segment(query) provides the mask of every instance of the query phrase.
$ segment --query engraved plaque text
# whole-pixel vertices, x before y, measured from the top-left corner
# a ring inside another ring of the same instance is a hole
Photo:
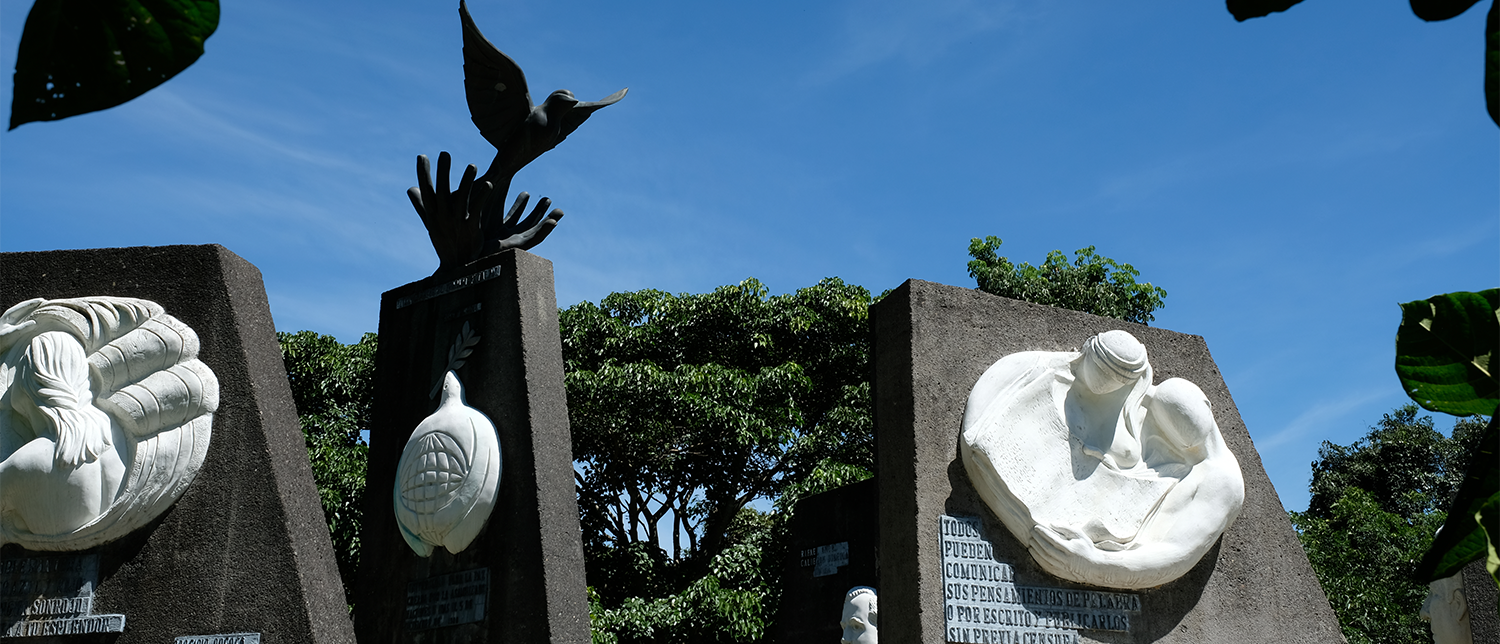
[[[1016,585],[1012,565],[996,560],[992,543],[983,535],[980,518],[943,516],[939,519],[946,639],[950,642],[970,644],[1077,644],[1079,629],[1129,632],[1131,619],[1142,610],[1137,594]]]

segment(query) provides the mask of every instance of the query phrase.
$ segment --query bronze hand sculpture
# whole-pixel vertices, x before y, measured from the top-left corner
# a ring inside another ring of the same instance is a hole
[[[450,159],[446,151],[439,156],[437,184],[434,188],[426,155],[418,156],[418,185],[407,192],[425,225],[440,259],[439,272],[457,268],[478,258],[510,248],[529,249],[543,241],[564,214],[559,209],[546,213],[551,201],[543,197],[528,217],[519,219],[530,197],[522,191],[509,211],[501,215],[512,178],[521,168],[565,139],[595,111],[620,100],[627,92],[625,88],[598,102],[579,102],[569,90],[554,91],[541,105],[533,105],[521,68],[481,34],[461,0],[459,11],[462,24],[466,96],[472,119],[486,140],[497,148],[497,155],[484,175],[476,178],[477,168],[469,164],[456,190],[448,191]]]

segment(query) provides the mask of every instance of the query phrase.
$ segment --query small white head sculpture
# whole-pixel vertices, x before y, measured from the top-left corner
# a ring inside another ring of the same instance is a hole
[[[1091,337],[1084,343],[1076,372],[1077,376],[1095,394],[1105,394],[1137,381],[1150,374],[1146,350],[1143,344],[1126,331],[1114,330]]]
[[[840,625],[843,630],[841,644],[878,644],[878,611],[876,589],[869,587],[861,586],[851,589],[846,596]]]
[[[447,548],[450,553],[457,553],[467,548],[484,526],[495,504],[501,470],[501,455],[495,427],[484,414],[466,404],[461,383],[450,370],[444,377],[440,407],[419,424],[409,439],[400,458],[393,493],[394,510],[402,536],[417,555],[428,557],[438,545]]]
[[[1429,595],[1421,609],[1420,616],[1422,620],[1429,622],[1435,644],[1474,644],[1468,606],[1461,573],[1456,575],[1434,581],[1429,584]]]

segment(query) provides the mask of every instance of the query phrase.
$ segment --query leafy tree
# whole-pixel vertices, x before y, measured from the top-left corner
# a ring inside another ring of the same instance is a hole
[[[204,42],[217,28],[220,10],[218,0],[116,0],[105,2],[76,2],[72,0],[37,0],[28,14],[19,45],[14,80],[10,130],[26,122],[56,120],[119,105],[151,90],[194,63],[204,52]]]
[[[366,333],[357,344],[344,345],[331,336],[302,331],[297,333],[277,333],[289,381],[300,419],[316,483],[343,579],[352,580],[359,563],[360,546],[359,535],[362,514],[368,446],[362,434],[370,425],[373,400],[374,362],[377,344],[376,334]]]
[[[1149,283],[1139,284],[1134,280],[1140,273],[1133,267],[1096,254],[1094,245],[1075,251],[1075,261],[1070,265],[1062,251],[1050,251],[1041,267],[1025,263],[1017,265],[996,253],[1003,241],[993,235],[982,239],[972,238],[968,251],[973,260],[968,263],[969,274],[976,279],[979,290],[1005,297],[1080,311],[1145,324],[1154,320],[1153,311],[1164,306],[1165,290]]]
[[[561,312],[561,324],[581,516],[590,585],[594,589],[596,641],[752,641],[762,637],[775,602],[781,556],[775,555],[778,514],[767,516],[746,507],[751,501],[807,493],[822,485],[868,476],[873,463],[873,427],[869,410],[867,290],[831,278],[788,295],[768,296],[766,287],[752,279],[708,293],[675,295],[653,290],[611,294],[598,304],[583,302]],[[656,544],[671,540],[671,556]]]
[[[1446,516],[1445,511],[1464,479],[1465,468],[1477,448],[1486,423],[1480,419],[1459,419],[1449,438],[1436,431],[1431,416],[1418,416],[1418,406],[1409,404],[1384,415],[1364,438],[1348,446],[1324,442],[1314,463],[1308,511],[1289,513],[1314,569],[1351,644],[1404,641],[1431,641],[1428,627],[1418,616],[1428,591],[1426,584],[1413,579],[1413,572]]]

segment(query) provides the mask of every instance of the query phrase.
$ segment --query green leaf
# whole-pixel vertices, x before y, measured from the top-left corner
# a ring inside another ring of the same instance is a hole
[[[1236,20],[1242,22],[1248,19],[1266,16],[1271,13],[1285,11],[1302,0],[1226,0],[1226,7]]]
[[[1446,520],[1437,537],[1416,568],[1414,575],[1418,581],[1428,582],[1454,575],[1470,562],[1489,557],[1494,548],[1490,536],[1500,532],[1494,525],[1497,515],[1495,508],[1500,498],[1500,430],[1497,426],[1497,417],[1492,417],[1470,464],[1449,511]],[[1481,525],[1481,514],[1487,517],[1489,526]]]
[[[1406,392],[1420,405],[1429,410],[1457,415],[1492,414],[1500,402],[1500,382],[1497,377],[1495,358],[1500,345],[1500,323],[1496,323],[1500,307],[1500,289],[1489,289],[1479,293],[1457,292],[1402,304],[1403,317],[1396,337],[1396,371]]]
[[[1450,19],[1463,13],[1479,1],[1477,0],[1410,0],[1409,4],[1414,14],[1419,18],[1425,21],[1441,21]]]
[[[220,16],[218,0],[36,0],[27,18],[17,55],[10,129],[29,122],[55,120],[117,106],[151,90],[190,65],[202,55],[204,42],[215,30]]]
[[[1487,17],[1485,32],[1485,64],[1484,91],[1486,98],[1487,108],[1493,122],[1500,126],[1500,2],[1493,2]]]

